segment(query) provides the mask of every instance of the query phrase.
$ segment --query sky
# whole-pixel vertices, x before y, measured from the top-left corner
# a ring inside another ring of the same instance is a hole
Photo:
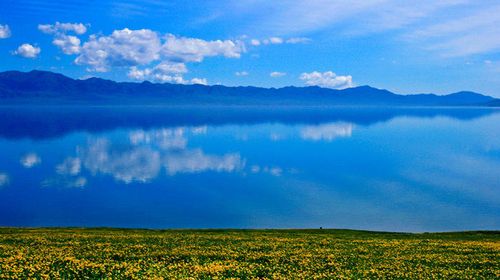
[[[382,0],[313,0],[303,1],[291,0],[273,1],[255,0],[201,1],[117,0],[53,1],[31,0],[0,0],[0,71],[14,70],[27,71],[35,69],[57,72],[78,79],[98,77],[120,81],[144,81],[210,85],[279,87],[314,85],[338,89],[366,85],[406,94],[431,92],[441,94],[469,90],[500,97],[500,2],[471,0],[432,0],[410,1]]]

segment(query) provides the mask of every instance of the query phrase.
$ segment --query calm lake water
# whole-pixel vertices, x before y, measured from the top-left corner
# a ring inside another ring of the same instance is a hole
[[[395,231],[430,231],[500,229],[500,111],[483,109],[424,109],[280,108],[268,109],[246,108],[223,108],[111,107],[93,108],[71,107],[2,107],[0,111],[0,226],[92,226],[164,228],[342,228]]]

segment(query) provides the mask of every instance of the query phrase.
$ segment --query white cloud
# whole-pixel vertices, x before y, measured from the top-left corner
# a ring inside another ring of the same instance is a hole
[[[91,35],[89,41],[85,42],[81,48],[80,55],[76,58],[75,63],[79,65],[85,65],[89,66],[89,70],[100,72],[105,72],[114,66],[135,66],[148,64],[160,58],[159,54],[161,47],[161,43],[157,33],[148,29],[132,30],[126,28],[122,30],[116,30],[109,36],[99,36]]]
[[[272,37],[268,39],[269,41],[269,43],[274,44],[281,44],[285,41],[282,38],[278,37]]]
[[[323,73],[316,71],[309,73],[301,73],[300,79],[304,81],[306,85],[313,86],[318,86],[328,88],[338,89],[342,89],[346,88],[353,87],[352,76],[337,76],[333,71],[328,71]]]
[[[53,44],[58,47],[60,48],[63,53],[68,55],[77,54],[80,52],[80,43],[81,43],[80,39],[75,36],[66,35],[62,35],[57,37],[53,40]]]
[[[253,0],[234,0],[224,3],[225,7],[229,6],[233,14],[256,14],[255,21],[249,22],[249,29],[271,34],[292,35],[302,35],[320,31],[334,32],[339,37],[352,37],[369,35],[375,33],[390,32],[389,39],[394,39],[397,43],[401,43],[401,38],[405,38],[407,43],[416,47],[431,50],[445,56],[465,56],[498,52],[500,48],[500,11],[500,4],[496,1],[447,0],[437,1],[433,0],[409,1],[387,0],[352,0],[346,6],[346,1],[340,0],[317,0],[301,1],[297,0],[275,1]],[[260,13],[265,10],[265,14]]]
[[[27,58],[35,58],[40,54],[41,50],[39,47],[34,46],[26,43],[21,45],[12,53],[15,55],[16,55]]]
[[[290,38],[285,41],[288,44],[303,44],[308,43],[312,41],[310,38],[302,37],[293,37],[295,38]]]
[[[155,80],[159,82],[168,83],[182,84],[186,84],[190,83],[186,80],[180,75],[175,75],[161,74],[157,74],[159,75],[155,75],[154,81]]]
[[[286,43],[287,44],[303,44],[308,43],[312,41],[310,38],[302,37],[293,37],[286,39],[279,37],[270,37],[261,40],[257,39],[252,39],[250,40],[250,44],[254,46],[260,46],[261,44],[266,45],[272,44],[277,45]]]
[[[20,161],[21,165],[26,168],[31,168],[41,163],[41,158],[35,153],[30,153],[23,156]]]
[[[162,73],[167,74],[183,74],[188,72],[186,65],[183,63],[173,63],[165,61],[159,64],[155,67],[155,69]]]
[[[191,85],[192,84],[207,85],[208,85],[208,82],[206,78],[194,78],[190,80]]]
[[[87,26],[82,23],[63,23],[57,22],[54,24],[40,24],[38,25],[38,29],[42,32],[46,34],[64,34],[68,32],[73,32],[78,35],[81,35],[87,32]]]
[[[261,44],[260,40],[256,39],[252,39],[250,42],[251,45],[256,46],[262,45]]]
[[[236,74],[234,75],[239,76],[247,76],[250,74],[246,71],[239,71],[234,73]]]
[[[165,82],[169,82],[174,81],[176,76],[180,82],[177,83],[185,83],[181,75],[188,72],[186,65],[183,63],[172,63],[166,61],[159,64],[152,68],[146,68],[141,70],[134,66],[130,68],[128,75],[129,78],[137,80],[153,80]]]
[[[132,66],[129,70],[127,76],[131,79],[143,81],[149,79],[152,72],[152,69],[149,68],[143,69],[142,70],[137,68],[136,66]]]
[[[6,173],[0,172],[0,187],[4,186],[8,184],[10,180],[8,174]]]
[[[349,28],[369,32],[366,26],[388,29],[392,29],[408,25],[454,7],[471,1],[465,0],[446,0],[440,1],[422,0],[417,3],[408,1],[386,0],[359,0],[349,1],[348,6],[344,0],[316,0],[302,1],[298,0],[276,1],[249,0],[232,1],[232,11],[237,6],[246,13],[265,10],[266,14],[251,24],[252,28],[266,32],[278,34],[295,34],[304,33],[336,27],[346,22],[351,23]],[[481,6],[489,6],[485,4]]]
[[[275,71],[270,73],[270,77],[275,78],[277,78],[285,76],[287,74],[284,72],[279,72]]]
[[[272,37],[264,39],[260,42],[265,45],[274,44],[282,44],[284,43],[284,39],[283,39],[279,37]]]
[[[222,56],[229,58],[239,58],[245,50],[244,44],[240,41],[224,40],[207,41],[195,38],[176,37],[176,36],[170,34],[166,36],[166,40],[162,47],[161,53],[163,57],[169,60],[183,62],[201,62],[205,57]]]
[[[207,79],[201,78],[194,78],[190,80],[186,80],[183,78],[183,74],[188,72],[186,67],[184,63],[175,62],[175,63],[165,61],[156,66],[152,68],[146,68],[141,70],[135,66],[131,67],[128,73],[128,77],[135,80],[151,80],[159,82],[163,82],[181,84],[200,84],[207,85],[208,83]]]
[[[10,37],[11,36],[11,32],[9,26],[7,25],[1,25],[0,23],[0,39],[5,39]]]
[[[328,123],[330,124],[325,124],[313,126],[306,126],[302,128],[300,132],[301,138],[305,140],[320,141],[326,141],[328,142],[340,137],[351,137],[353,129],[353,125],[349,123]]]
[[[500,24],[500,5],[493,5],[485,9],[481,9],[476,11],[472,11],[465,16],[427,25],[412,32],[404,36],[407,41],[422,44],[426,49],[440,52],[446,56],[465,56],[500,51],[500,30],[498,27]]]
[[[110,36],[98,35],[91,35],[89,40],[80,47],[76,40],[69,42],[61,38],[58,42],[58,46],[66,46],[66,53],[80,53],[75,60],[75,64],[88,66],[87,71],[108,72],[114,67],[129,67],[128,78],[136,80],[152,80],[156,81],[183,84],[208,84],[207,80],[203,78],[184,79],[183,74],[188,72],[185,62],[201,62],[207,57],[222,56],[228,58],[239,58],[246,49],[242,41],[221,40],[207,41],[195,38],[177,37],[171,34],[161,37],[158,33],[148,29],[132,30],[126,28],[122,30],[115,30]],[[154,63],[159,63],[155,66],[150,65]]]
[[[76,34],[81,35],[87,32],[87,26],[81,23],[63,23],[57,22],[54,24],[39,24],[38,28],[42,33],[54,35],[54,39],[52,43],[60,49],[64,54],[71,55],[80,53],[81,43],[80,39],[77,37],[72,35],[68,35],[65,33],[71,32]]]

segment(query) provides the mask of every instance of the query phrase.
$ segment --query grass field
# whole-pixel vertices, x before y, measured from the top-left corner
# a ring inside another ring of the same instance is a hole
[[[99,279],[104,278],[124,279],[160,278],[169,279],[184,278],[199,279],[232,278],[250,279],[261,278],[283,279],[376,278],[384,277],[393,279],[414,278],[424,279],[436,278],[499,279],[500,275],[500,232],[477,232],[426,234],[406,234],[337,230],[171,230],[164,231],[103,229],[26,229],[0,228],[0,278],[20,279],[35,278]]]

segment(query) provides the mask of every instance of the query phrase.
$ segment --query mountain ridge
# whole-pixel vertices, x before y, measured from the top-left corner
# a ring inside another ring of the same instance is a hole
[[[469,91],[462,91],[445,95],[437,95],[433,93],[426,93],[409,95],[397,94],[388,90],[375,88],[367,85],[339,90],[314,86],[302,87],[290,86],[279,88],[264,88],[252,86],[242,86],[232,87],[220,85],[209,86],[196,84],[192,85],[144,82],[119,82],[95,77],[83,80],[70,78],[62,74],[47,71],[33,70],[29,72],[13,71],[0,72],[0,99],[3,104],[49,104],[53,103],[62,104],[84,103],[89,104],[146,104],[191,105],[213,104],[224,105],[355,105],[402,106],[500,106],[500,100],[492,97]]]

